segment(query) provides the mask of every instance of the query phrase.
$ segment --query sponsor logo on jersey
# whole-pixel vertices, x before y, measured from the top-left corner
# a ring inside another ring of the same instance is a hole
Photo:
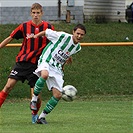
[[[62,50],[60,50],[55,54],[54,58],[58,63],[63,64],[65,63],[66,59],[68,59],[70,54],[69,52],[64,53]]]
[[[34,36],[34,33],[29,34],[28,32],[26,35],[26,38],[30,38],[30,37]]]

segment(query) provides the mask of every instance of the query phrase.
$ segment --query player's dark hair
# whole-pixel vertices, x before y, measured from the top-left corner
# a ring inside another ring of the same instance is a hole
[[[42,12],[42,6],[38,3],[34,3],[33,5],[32,3],[31,10],[32,11],[34,9],[40,9]]]
[[[85,35],[86,34],[86,30],[85,26],[81,24],[77,24],[74,28],[73,30],[76,31],[78,28],[85,31]]]

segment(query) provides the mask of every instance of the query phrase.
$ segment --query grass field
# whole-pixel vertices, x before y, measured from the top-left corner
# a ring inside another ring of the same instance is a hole
[[[31,122],[31,113],[29,107],[29,92],[29,87],[26,82],[23,84],[19,82],[10,93],[6,102],[0,110],[0,133],[43,133],[41,132],[50,133],[133,133],[133,105],[132,101],[133,89],[132,90],[133,84],[133,46],[110,46],[100,47],[82,47],[82,51],[78,54],[73,56],[73,64],[65,67],[65,84],[71,84],[75,86],[78,90],[78,99],[71,103],[61,101],[52,113],[47,117],[48,125],[33,125]],[[87,33],[83,41],[84,42],[126,42],[125,38],[128,36],[129,37],[129,41],[133,41],[133,24],[121,23],[93,24],[86,23]],[[15,57],[19,51],[19,47],[7,47],[0,50],[0,91],[5,84],[9,73],[13,66],[15,61]],[[0,42],[10,34],[10,33],[17,25],[8,24],[10,25],[0,25]],[[58,30],[63,30],[71,33],[71,30],[74,24],[60,23],[62,24],[55,24],[55,28]],[[45,88],[42,93],[44,94],[43,100],[49,99],[50,94]],[[20,43],[22,40],[15,40],[11,43]]]
[[[50,133],[132,133],[133,129],[132,128],[132,118],[131,120],[132,115],[131,106],[132,108],[132,103],[130,97],[123,97],[111,98],[107,97],[103,97],[99,100],[100,97],[99,97],[92,99],[83,101],[78,99],[74,101],[69,103],[62,100],[60,102],[53,112],[47,116],[48,125],[44,125],[32,124],[31,121],[31,116],[29,106],[29,100],[22,100],[22,99],[15,101],[7,100],[6,102],[0,110],[0,133],[43,133],[41,132]],[[43,101],[43,107],[45,103]]]

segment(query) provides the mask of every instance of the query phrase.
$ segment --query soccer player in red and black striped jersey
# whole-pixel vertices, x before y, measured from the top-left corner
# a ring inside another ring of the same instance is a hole
[[[25,22],[21,24],[11,33],[9,37],[8,37],[0,43],[0,48],[4,47],[14,39],[23,39],[22,45],[18,54],[16,57],[16,62],[9,76],[6,84],[0,93],[0,107],[1,107],[9,93],[13,88],[17,82],[18,81],[22,81],[22,84],[26,79],[31,89],[31,96],[33,93],[33,89],[38,77],[33,73],[37,67],[38,60],[40,55],[41,55],[42,51],[49,41],[46,37],[41,38],[43,37],[33,39],[33,38],[27,40],[26,37],[30,35],[40,33],[38,32],[43,31],[48,28],[54,30],[54,29],[53,25],[52,25],[47,22],[42,20],[43,11],[42,6],[38,3],[34,3],[31,8],[31,14],[32,20]],[[38,101],[38,110],[36,111],[32,111],[32,123],[35,123],[38,116],[37,114],[39,109],[41,105],[41,100],[39,96]]]

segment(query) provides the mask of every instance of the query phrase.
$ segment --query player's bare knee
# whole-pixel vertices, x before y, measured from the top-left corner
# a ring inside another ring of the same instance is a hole
[[[41,75],[42,78],[46,80],[47,80],[48,76],[49,75]]]
[[[60,100],[62,96],[62,93],[58,91],[58,92],[53,93],[53,96],[58,99]]]
[[[60,100],[62,95],[52,95],[59,100]]]
[[[45,79],[46,80],[48,78],[49,74],[47,70],[42,70],[41,73],[41,77]]]

